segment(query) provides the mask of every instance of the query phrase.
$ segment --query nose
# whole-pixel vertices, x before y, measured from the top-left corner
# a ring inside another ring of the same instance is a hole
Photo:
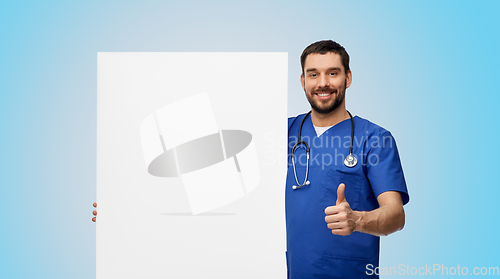
[[[327,75],[321,75],[319,79],[319,84],[318,84],[320,88],[327,87],[329,87],[329,80]]]

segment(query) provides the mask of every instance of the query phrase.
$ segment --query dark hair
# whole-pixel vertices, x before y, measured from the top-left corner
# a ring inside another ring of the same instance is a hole
[[[302,70],[302,75],[304,72],[304,66],[306,58],[310,54],[325,54],[330,52],[338,54],[341,56],[341,61],[346,73],[347,74],[350,69],[349,66],[349,56],[345,48],[336,42],[331,40],[322,40],[324,41],[319,41],[312,44],[305,48],[300,58]]]

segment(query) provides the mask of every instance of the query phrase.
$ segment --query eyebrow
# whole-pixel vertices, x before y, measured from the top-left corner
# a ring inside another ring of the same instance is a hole
[[[327,71],[340,71],[342,70],[338,67],[330,67],[332,68],[328,68]],[[318,70],[315,68],[310,68],[305,70],[307,71],[305,72],[313,72]]]

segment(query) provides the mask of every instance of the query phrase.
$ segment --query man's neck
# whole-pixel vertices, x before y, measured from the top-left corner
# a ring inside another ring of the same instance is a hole
[[[314,126],[319,127],[324,127],[333,126],[345,120],[350,118],[345,108],[345,106],[339,106],[337,109],[327,114],[325,114],[319,113],[314,110],[312,110],[311,117],[312,122]]]

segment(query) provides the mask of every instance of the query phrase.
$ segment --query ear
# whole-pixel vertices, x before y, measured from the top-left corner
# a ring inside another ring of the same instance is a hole
[[[305,79],[303,74],[301,74],[300,79],[303,90],[305,91]]]
[[[351,84],[352,80],[352,74],[351,70],[349,70],[346,76],[346,88],[349,88]]]

